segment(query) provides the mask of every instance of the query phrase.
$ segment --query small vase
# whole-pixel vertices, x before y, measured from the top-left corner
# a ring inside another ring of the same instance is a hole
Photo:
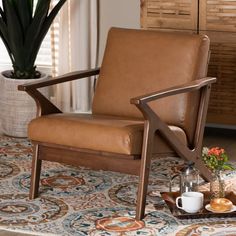
[[[211,182],[210,183],[210,187],[211,199],[216,198],[220,198],[225,197],[225,182],[221,171],[219,170],[215,170],[213,174],[213,177]]]

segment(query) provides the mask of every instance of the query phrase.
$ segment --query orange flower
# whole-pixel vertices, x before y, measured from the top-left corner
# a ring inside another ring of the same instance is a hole
[[[221,149],[218,147],[213,147],[215,148],[211,148],[208,152],[208,155],[212,155],[219,156],[225,152],[225,151],[222,147]]]
[[[211,169],[212,170],[232,170],[234,169],[232,165],[229,163],[228,162],[228,157],[224,149],[223,148],[215,147],[209,149],[206,147],[204,147],[202,151],[202,156],[203,160],[207,167]]]

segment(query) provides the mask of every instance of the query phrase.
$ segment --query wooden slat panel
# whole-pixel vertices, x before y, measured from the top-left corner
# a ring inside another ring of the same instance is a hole
[[[208,122],[227,124],[236,124],[236,0],[153,0],[142,0],[141,8],[141,26],[145,28],[150,28],[167,31],[187,31],[191,33],[198,30],[202,33],[209,35],[211,42],[211,56],[208,75],[213,76],[218,78],[217,83],[213,85],[209,108]],[[198,11],[198,1],[199,3],[199,14]],[[199,26],[198,23],[198,14],[199,16]]]
[[[204,30],[225,31],[236,32],[236,1],[234,0],[200,0],[200,30]]]
[[[208,35],[211,41],[211,57],[209,66],[208,71],[209,76],[217,77],[217,83],[213,85],[212,90],[209,107],[208,116],[208,122],[215,123],[219,123],[219,119],[221,119],[220,123],[225,124],[236,124],[236,33],[220,32],[214,32],[205,31],[201,32]]]
[[[176,29],[195,30],[197,26],[197,1],[193,0],[174,0],[176,1],[170,0],[142,0],[141,9],[142,7],[141,14],[141,26],[145,28],[163,28]]]

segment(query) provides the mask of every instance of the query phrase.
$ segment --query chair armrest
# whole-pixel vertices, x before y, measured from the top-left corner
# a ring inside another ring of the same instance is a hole
[[[35,101],[37,105],[37,116],[45,115],[50,114],[57,113],[61,113],[63,112],[59,109],[52,103],[42,94],[36,89],[49,86],[74,80],[80,79],[92,76],[99,74],[100,70],[101,69],[97,68],[96,69],[80,71],[73,72],[60,76],[56,77],[52,79],[45,79],[38,81],[36,80],[35,82],[24,84],[18,86],[18,90],[24,91],[28,93]]]
[[[183,93],[189,92],[200,89],[201,88],[209,85],[216,82],[216,78],[207,77],[201,79],[192,81],[188,83],[183,84],[178,86],[174,86],[167,89],[162,90],[148,94],[147,94],[133,98],[130,100],[131,104],[142,104],[150,102],[157,99],[161,98],[178,94]]]
[[[80,79],[92,76],[99,74],[100,70],[100,68],[95,68],[95,69],[79,71],[77,71],[65,74],[61,76],[56,77],[51,79],[46,78],[46,79],[38,81],[37,80],[31,83],[29,83],[21,85],[18,86],[18,90],[25,91],[32,90],[30,89],[35,89],[39,88],[53,85],[66,82],[69,81]]]
[[[205,78],[197,80],[177,86],[175,86],[152,93],[141,96],[136,97],[131,99],[130,102],[136,106],[142,113],[145,119],[144,126],[144,136],[143,147],[147,149],[147,145],[150,145],[149,152],[152,153],[153,142],[156,131],[173,149],[178,155],[186,159],[194,162],[197,168],[201,170],[203,177],[207,180],[211,180],[211,172],[207,169],[202,161],[201,156],[201,150],[205,124],[210,94],[211,88],[212,83],[216,82],[216,78]],[[165,121],[150,107],[148,103],[157,99],[182,93],[190,92],[200,90],[201,94],[198,109],[198,113],[195,125],[195,133],[192,141],[190,146],[186,146],[186,144],[183,144],[180,139],[176,136]]]

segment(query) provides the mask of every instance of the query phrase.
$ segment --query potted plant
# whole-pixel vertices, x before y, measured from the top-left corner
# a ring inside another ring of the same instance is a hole
[[[210,186],[211,198],[215,198],[224,197],[225,193],[225,183],[224,178],[222,174],[222,171],[227,170],[234,170],[234,168],[231,163],[228,162],[229,158],[227,154],[223,148],[215,147],[210,148],[204,147],[202,151],[202,157],[205,164],[212,172],[213,176],[211,183],[210,181]]]
[[[35,106],[34,102],[26,93],[17,90],[17,86],[28,81],[41,78],[45,75],[37,70],[35,63],[36,58],[42,42],[50,27],[54,19],[66,0],[58,0],[58,2],[50,11],[51,0],[37,0],[37,4],[35,0],[2,0],[2,9],[0,6],[0,36],[6,48],[12,63],[12,70],[2,72],[0,76],[0,115],[2,126],[2,131],[7,135],[19,137],[25,137],[28,123],[35,115],[36,109],[31,106]]]

